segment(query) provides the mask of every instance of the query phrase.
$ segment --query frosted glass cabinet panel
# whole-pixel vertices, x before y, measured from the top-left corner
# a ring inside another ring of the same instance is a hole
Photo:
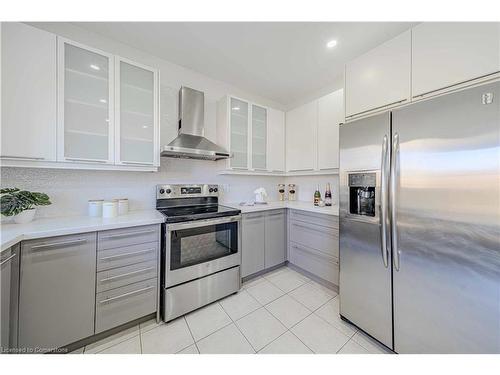
[[[234,154],[230,162],[232,168],[248,168],[248,121],[249,107],[248,103],[231,97],[230,101],[231,121],[230,132],[230,142],[231,148],[230,152]]]
[[[113,162],[113,118],[112,81],[113,71],[112,57],[108,54],[61,39],[59,39],[59,125],[58,130],[59,144],[58,159],[66,161]]]
[[[153,165],[155,161],[155,142],[157,138],[156,127],[156,75],[154,70],[120,59],[116,66],[118,80],[116,91],[117,112],[116,123],[116,133],[117,137],[116,150],[116,162],[123,164],[144,164]]]
[[[267,129],[267,110],[264,108],[256,105],[252,105],[252,169],[265,170],[266,168],[266,151],[267,145],[266,141]]]

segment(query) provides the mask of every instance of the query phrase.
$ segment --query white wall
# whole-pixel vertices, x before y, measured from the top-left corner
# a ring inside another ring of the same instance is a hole
[[[258,187],[265,187],[271,200],[277,200],[277,184],[282,183],[295,183],[299,185],[298,192],[300,200],[310,200],[317,182],[322,184],[322,192],[327,181],[335,183],[336,176],[300,177],[270,177],[218,175],[217,171],[223,167],[215,162],[161,158],[161,170],[156,173],[113,171],[97,171],[13,168],[2,168],[0,186],[5,187],[15,187],[48,193],[51,198],[53,205],[38,209],[38,217],[81,215],[86,213],[88,199],[130,198],[130,210],[153,208],[155,204],[155,188],[156,184],[177,183],[215,183],[224,185],[226,191],[222,191],[222,201],[233,202],[252,200],[254,190]],[[210,140],[216,141],[216,101],[228,93],[268,106],[284,110],[284,106],[260,96],[240,90],[223,82],[217,81],[193,71],[160,59],[128,46],[103,37],[68,23],[32,23],[30,24],[65,37],[160,69],[160,73],[163,98],[160,117],[161,125],[162,143],[168,143],[176,134],[177,110],[177,93],[182,84],[205,92],[205,134]]]

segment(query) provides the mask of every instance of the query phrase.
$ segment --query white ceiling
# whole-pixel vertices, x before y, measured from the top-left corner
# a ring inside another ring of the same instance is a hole
[[[295,103],[338,81],[346,62],[412,27],[413,23],[379,22],[324,22],[320,23],[292,22],[245,23],[145,22],[93,22],[91,23],[76,23],[77,25],[208,76],[231,84],[239,88],[273,100],[286,106]],[[335,38],[338,42],[336,47],[330,50],[326,48],[326,42]]]

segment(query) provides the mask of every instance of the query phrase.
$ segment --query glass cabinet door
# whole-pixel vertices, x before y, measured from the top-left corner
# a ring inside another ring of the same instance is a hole
[[[156,71],[120,59],[117,63],[118,78],[117,97],[117,104],[119,108],[116,121],[117,125],[117,142],[116,146],[118,163],[127,164],[144,164],[153,165],[155,161],[156,124],[157,120],[156,111]]]
[[[252,105],[252,168],[255,169],[264,170],[267,168],[266,163],[267,135],[267,109],[256,105]]]
[[[60,80],[59,87],[60,94],[59,107],[59,140],[60,149],[58,158],[67,161],[113,162],[112,138],[113,130],[111,80],[113,66],[111,62],[111,56],[61,39],[59,45]]]
[[[240,168],[244,169],[248,168],[248,118],[249,108],[248,103],[231,97],[230,102],[230,111],[231,115],[230,122],[231,123],[230,130],[230,138],[231,152],[233,156],[230,160],[230,164],[232,168]]]

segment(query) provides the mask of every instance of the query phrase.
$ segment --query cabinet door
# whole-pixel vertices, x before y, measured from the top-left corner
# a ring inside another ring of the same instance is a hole
[[[346,117],[358,114],[408,100],[410,93],[411,34],[411,33],[407,31],[350,62],[346,65],[345,80]]]
[[[265,219],[264,214],[261,213],[257,214],[244,214],[242,222],[242,262],[241,260],[242,277],[246,277],[264,269],[265,263],[265,236],[264,238],[265,230]]]
[[[58,90],[59,95],[58,104],[58,161],[110,163],[114,163],[113,142],[113,70],[112,55],[60,38],[58,46],[59,77]]]
[[[246,169],[248,168],[248,146],[249,140],[248,136],[249,112],[249,104],[241,100],[234,98],[230,98],[230,152],[234,155],[230,160],[230,164],[231,168]]]
[[[315,152],[316,148],[314,144],[315,143],[317,127],[317,101],[309,103],[287,112],[286,117],[286,167],[288,171],[302,171],[313,170],[315,167]]]
[[[500,23],[448,22],[427,22],[416,26],[412,31],[412,96],[418,96],[500,71]]]
[[[21,23],[5,23],[1,24],[1,134],[1,158],[56,161],[56,81],[56,36],[52,34]]]
[[[280,210],[267,213],[265,219],[265,268],[269,268],[280,264],[284,262],[286,257],[286,229],[285,210]]]
[[[159,165],[158,134],[157,105],[157,72],[153,69],[122,59],[117,58],[115,67],[117,80],[115,93],[117,105],[115,123],[115,134],[116,138],[115,147],[116,152],[115,159],[117,164]]]
[[[251,119],[252,117],[252,127],[251,131],[252,141],[252,169],[257,170],[267,170],[267,109],[256,105],[252,104]]]
[[[339,168],[339,124],[344,122],[343,90],[338,90],[323,97],[318,100],[318,169],[323,170]]]
[[[270,108],[267,111],[268,116],[267,135],[267,169],[272,172],[285,172],[285,116],[284,112]]]
[[[19,244],[2,252],[0,259],[0,277],[1,281],[0,285],[1,293],[0,317],[1,325],[0,353],[7,352],[8,349],[17,347],[17,322],[18,294],[19,272]]]
[[[39,347],[48,350],[69,344],[94,334],[95,299],[96,257],[96,233],[83,234],[48,238],[23,242],[21,246],[21,263],[19,317],[19,346],[31,348]]]

